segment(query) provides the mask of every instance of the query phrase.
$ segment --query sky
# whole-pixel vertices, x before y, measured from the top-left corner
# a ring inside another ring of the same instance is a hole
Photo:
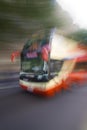
[[[87,0],[56,0],[61,6],[63,9],[69,13],[73,20],[73,23],[76,24],[81,28],[87,29]]]

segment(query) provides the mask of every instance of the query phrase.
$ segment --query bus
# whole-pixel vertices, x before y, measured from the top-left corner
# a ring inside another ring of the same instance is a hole
[[[87,51],[83,49],[80,48],[77,42],[62,36],[63,35],[59,35],[57,31],[53,30],[51,32],[43,33],[40,32],[40,33],[36,35],[31,37],[26,43],[23,48],[20,54],[21,61],[21,65],[19,83],[21,87],[21,88],[27,91],[37,94],[47,96],[51,96],[55,94],[56,92],[60,92],[62,89],[66,89],[65,90],[70,88],[70,84],[76,81],[82,81],[85,79],[87,79]],[[81,76],[82,73],[82,78]],[[80,78],[79,76],[80,74]]]

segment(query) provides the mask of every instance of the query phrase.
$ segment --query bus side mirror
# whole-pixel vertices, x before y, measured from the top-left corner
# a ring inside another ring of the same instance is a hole
[[[43,47],[41,52],[42,54],[42,59],[47,62],[48,60],[48,50],[44,47]]]
[[[20,52],[18,51],[16,51],[12,53],[10,58],[12,63],[13,62],[14,62],[17,56],[18,58],[20,56]]]

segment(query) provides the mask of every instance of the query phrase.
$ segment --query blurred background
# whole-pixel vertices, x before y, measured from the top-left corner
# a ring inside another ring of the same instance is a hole
[[[72,86],[73,89],[70,88],[68,91],[63,91],[60,93],[55,94],[55,96],[51,98],[42,98],[38,96],[35,96],[26,92],[19,88],[19,83],[20,61],[20,56],[14,61],[16,62],[11,62],[11,54],[16,51],[20,52],[26,42],[31,36],[33,34],[37,34],[38,31],[49,30],[53,28],[57,28],[59,34],[63,35],[66,37],[73,39],[83,46],[87,49],[87,27],[80,25],[84,19],[86,26],[87,24],[87,0],[0,0],[0,100],[0,118],[1,116],[0,123],[0,130],[37,130],[76,130],[87,130],[87,83],[84,85],[74,83]],[[76,15],[81,16],[80,20],[78,17],[79,24],[75,21]],[[69,11],[75,12],[72,16]],[[87,77],[87,71],[86,73],[86,79]],[[81,74],[79,72],[77,76]],[[80,128],[77,127],[82,127]]]
[[[17,51],[21,51],[22,48],[25,43],[33,33],[37,33],[37,31],[48,29],[50,29],[56,27],[61,34],[68,37],[76,40],[80,43],[86,45],[87,43],[87,30],[79,27],[78,25],[73,23],[73,20],[69,13],[63,9],[59,3],[55,0],[0,0],[0,73],[14,71],[19,71],[20,67],[20,61],[18,58],[16,62],[12,63],[11,62],[10,57],[12,52]]]

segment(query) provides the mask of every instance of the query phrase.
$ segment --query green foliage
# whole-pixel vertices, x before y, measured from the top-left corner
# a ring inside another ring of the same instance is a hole
[[[24,38],[33,33],[37,30],[43,30],[44,28],[49,29],[56,26],[56,27],[61,28],[63,26],[69,25],[70,24],[69,20],[70,18],[68,17],[67,19],[67,14],[64,12],[62,10],[55,2],[55,0],[0,0],[0,32],[1,38],[0,36],[0,41],[8,41]]]
[[[87,30],[83,29],[81,29],[71,34],[68,35],[70,36],[67,36],[77,41],[82,44],[87,45]]]

